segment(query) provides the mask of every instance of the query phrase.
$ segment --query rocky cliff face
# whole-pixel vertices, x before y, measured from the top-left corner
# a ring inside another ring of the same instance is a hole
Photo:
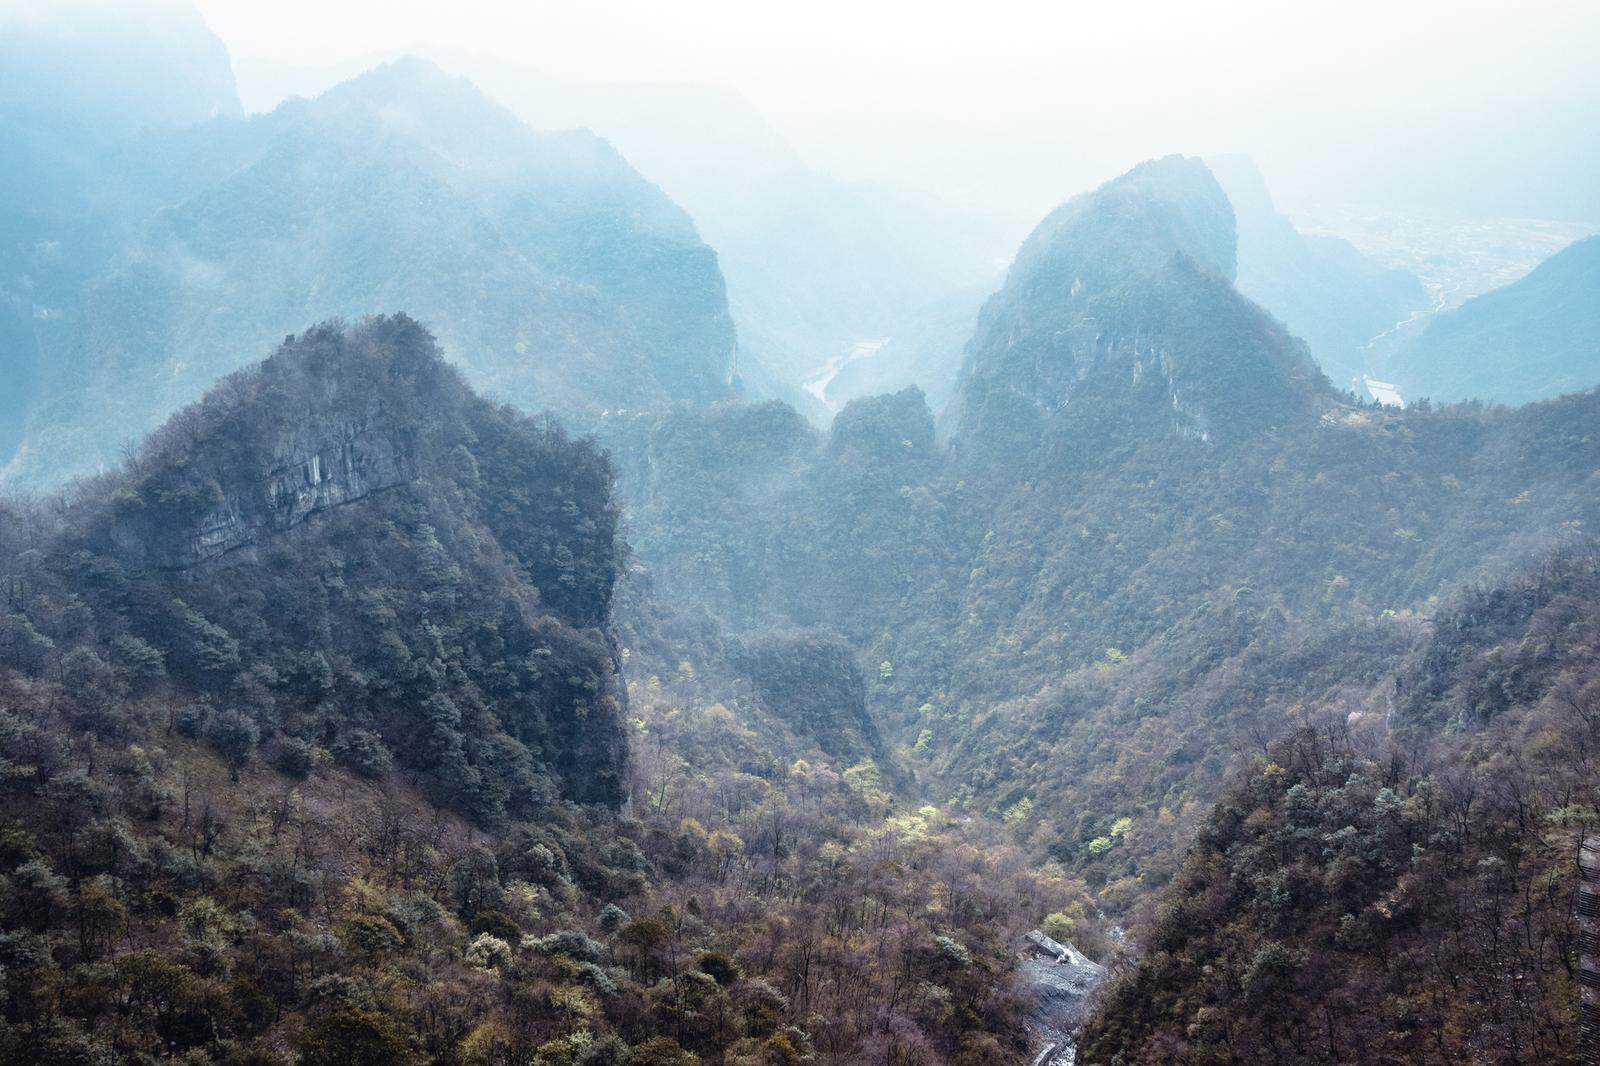
[[[358,500],[378,491],[410,482],[416,475],[415,457],[400,427],[345,423],[333,427],[334,433],[283,443],[289,445],[274,451],[272,467],[267,476],[267,494],[279,528],[291,528],[317,511]]]
[[[612,805],[624,796],[626,696],[610,631],[610,602],[619,553],[609,464],[594,447],[473,395],[417,323],[398,315],[352,327],[322,326],[290,340],[266,363],[234,375],[166,425],[123,468],[83,486],[66,510],[66,527],[49,547],[52,580],[90,606],[95,631],[135,636],[166,664],[175,703],[250,708],[263,741],[320,746],[359,772],[377,777],[393,761],[424,775],[439,798],[487,826],[554,795]]]
[[[179,531],[147,541],[136,523],[125,523],[114,535],[123,548],[140,553],[165,569],[186,570],[243,548],[256,546],[263,538],[290,531],[321,512],[365,499],[375,493],[410,483],[418,477],[416,443],[406,431],[374,411],[367,419],[297,427],[280,434],[260,455],[260,470],[247,479],[253,486],[231,492]]]

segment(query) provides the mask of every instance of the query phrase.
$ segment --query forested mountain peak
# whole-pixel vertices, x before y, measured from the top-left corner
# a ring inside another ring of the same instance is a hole
[[[1054,211],[1023,244],[1003,289],[984,306],[949,418],[958,451],[979,461],[1026,455],[1047,435],[1102,442],[1169,433],[1206,444],[1222,443],[1309,413],[1329,399],[1326,384],[1299,340],[1234,290],[1235,242],[1233,210],[1217,182],[1200,160],[1173,156],[1147,163]]]
[[[624,702],[608,628],[618,554],[610,463],[592,446],[474,395],[419,324],[400,314],[346,327],[328,323],[291,338],[266,362],[227,377],[201,401],[176,414],[120,469],[78,486],[53,521],[21,511],[0,513],[0,564],[23,591],[6,602],[6,669],[72,690],[65,713],[80,729],[138,736],[154,706],[191,707],[195,735],[213,736],[236,768],[260,753],[293,761],[318,748],[355,773],[380,777],[393,761],[422,776],[437,799],[488,825],[555,795],[613,804],[621,798],[627,746],[620,719]],[[76,665],[63,677],[48,666],[59,653]]]
[[[1180,252],[1206,269],[1232,280],[1236,269],[1236,240],[1233,207],[1206,165],[1198,158],[1173,155],[1145,162],[1092,191],[1069,200],[1046,217],[1021,246],[1007,284],[1020,280],[1043,284],[1071,272],[1071,289],[1094,292],[1127,280],[1129,275],[1156,272]]]
[[[284,123],[309,115],[323,121],[372,121],[428,146],[456,164],[470,167],[507,154],[508,146],[524,144],[538,136],[514,116],[488,98],[466,78],[453,75],[429,61],[411,55],[380,65],[339,84],[313,99],[290,99],[268,117]]]
[[[829,436],[829,451],[834,454],[857,452],[862,461],[891,461],[900,457],[926,458],[937,454],[933,419],[921,388],[910,386],[898,392],[850,401],[833,420]]]
[[[312,101],[286,104],[290,111],[301,108],[326,121],[343,117],[373,121],[434,151],[454,166],[489,177],[527,184],[517,195],[541,195],[572,203],[598,204],[607,201],[641,219],[644,224],[684,240],[699,241],[688,215],[633,168],[607,140],[586,129],[534,130],[466,78],[451,73],[428,60],[409,55],[380,66],[339,85]],[[558,180],[569,184],[563,190],[553,187]]]
[[[923,992],[896,1016],[896,1038],[940,1049],[941,1061],[996,1062],[1001,1050],[1026,1051],[1026,1001],[1013,985],[1015,932],[1054,912],[1087,913],[1082,883],[1028,866],[933,806],[897,810],[891,756],[866,708],[866,679],[852,647],[830,629],[786,627],[726,643],[692,614],[633,619],[626,652],[610,638],[610,594],[619,559],[609,462],[593,445],[473,395],[417,322],[402,315],[310,328],[174,417],[120,468],[44,505],[0,501],[0,1031],[0,1061],[48,1064],[170,1061],[317,1066],[519,1062],[566,1066],[837,1063],[884,1060],[880,1018],[904,996],[903,972],[919,973]],[[762,434],[776,453],[817,439],[792,410],[773,405],[684,409]],[[846,952],[826,983],[795,968],[794,931]],[[619,664],[627,657],[639,700],[625,703]]]

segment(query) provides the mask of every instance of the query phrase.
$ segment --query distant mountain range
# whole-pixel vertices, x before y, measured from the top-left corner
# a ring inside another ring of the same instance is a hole
[[[687,216],[600,139],[586,132],[536,134],[465,82],[419,60],[384,66],[310,101],[290,101],[270,115],[150,129],[103,148],[91,168],[114,193],[103,198],[110,236],[50,293],[32,293],[30,319],[15,315],[11,329],[35,347],[19,446],[0,480],[11,486],[36,486],[107,465],[120,448],[254,352],[311,320],[408,308],[439,324],[441,344],[478,386],[531,409],[553,408],[591,422],[607,409],[681,400],[705,402],[734,395],[737,343],[715,254],[700,240]],[[33,247],[70,242],[73,229],[35,233]],[[11,275],[19,303],[29,276],[24,263]]]
[[[629,160],[690,212],[705,239],[718,251],[743,348],[788,387],[781,397],[825,421],[799,388],[812,373],[859,341],[919,330],[926,307],[964,289],[993,282],[1016,234],[1005,221],[971,216],[908,190],[842,181],[814,170],[749,103],[731,91],[699,85],[575,84],[529,78],[525,71],[482,69],[485,88],[540,127],[581,126],[603,132]],[[859,392],[827,396],[834,409]]]
[[[918,358],[931,309],[960,304],[971,314],[997,283],[1006,256],[1023,230],[1017,221],[969,214],[907,189],[840,180],[815,170],[748,101],[730,89],[699,84],[577,83],[552,79],[476,55],[441,53],[451,68],[470,70],[478,84],[537,128],[584,127],[600,133],[690,214],[702,235],[718,252],[741,341],[741,376],[754,397],[784,399],[820,423],[851,397],[918,383],[932,394],[949,394],[970,320],[962,323],[953,361],[934,355],[928,366]],[[895,347],[863,377],[841,375],[818,399],[817,372],[861,341],[905,336],[911,343]],[[286,91],[306,92],[331,81],[338,73],[254,65],[247,80],[271,99]]]
[[[1383,267],[1363,255],[1349,242],[1333,237],[1301,234],[1274,206],[1264,179],[1248,157],[1233,155],[1206,160],[1229,197],[1237,217],[1239,257],[1237,284],[1240,291],[1282,319],[1292,332],[1306,341],[1320,366],[1336,386],[1364,394],[1360,378],[1377,370],[1368,346],[1374,338],[1430,305],[1430,297],[1418,279],[1404,270]]]
[[[1342,388],[1363,371],[1361,342],[1416,306],[1416,279],[1374,266],[1342,242],[1300,235],[1276,209],[1248,159],[1218,159],[1221,185],[1199,164],[1164,159],[1057,210],[1023,246],[1004,288],[976,315],[988,284],[973,282],[977,228],[814,173],[743,103],[711,90],[572,89],[535,83],[521,105],[566,121],[581,113],[623,131],[629,153],[659,171],[716,233],[734,277],[731,314],[717,259],[685,212],[592,133],[537,134],[466,82],[419,60],[401,60],[260,117],[240,119],[224,55],[197,22],[192,51],[161,92],[129,93],[129,112],[80,142],[71,167],[44,141],[23,139],[12,176],[21,201],[56,205],[19,224],[6,252],[4,333],[16,371],[0,421],[15,454],[0,470],[0,485],[32,488],[108,465],[118,450],[244,358],[307,320],[405,306],[437,325],[442,346],[478,386],[525,406],[556,409],[590,427],[607,412],[753,396],[783,396],[813,419],[826,411],[798,388],[813,357],[869,328],[889,341],[871,357],[847,361],[819,392],[827,406],[920,382],[959,453],[1016,459],[1064,426],[1098,433],[1093,417],[1127,419],[1126,391],[1150,391],[1149,411],[1203,442],[1247,433],[1251,420],[1275,426],[1322,395],[1314,361]],[[1468,336],[1489,337],[1488,310],[1528,302],[1527,351],[1566,351],[1546,393],[1584,386],[1584,327],[1558,324],[1589,309],[1581,244],[1518,284],[1438,322],[1398,376],[1411,397],[1470,364],[1521,365],[1510,323],[1469,358],[1457,357]],[[755,353],[741,370],[733,319],[744,306]],[[1282,321],[1275,324],[1230,287],[1233,280]],[[10,99],[35,98],[15,72]]]
[[[1263,178],[1246,156],[1221,156],[1207,161],[1228,194],[1238,221],[1239,259],[1237,287],[1280,319],[1304,341],[1334,384],[1367,398],[1366,376],[1393,381],[1404,399],[1451,403],[1472,400],[1512,405],[1547,399],[1600,385],[1600,238],[1581,239],[1540,263],[1527,275],[1448,310],[1407,270],[1384,267],[1340,238],[1302,234],[1274,207]]]
[[[204,27],[183,23],[191,59],[107,74],[125,104],[69,122],[30,108],[55,70],[112,45],[35,39],[0,77],[6,190],[20,200],[0,243],[1,494],[79,481],[45,503],[0,498],[0,788],[14,821],[0,835],[0,1060],[73,1062],[295,1054],[308,1065],[421,1060],[590,1063],[1027,1062],[1016,943],[1033,926],[1100,938],[1101,955],[1137,951],[1091,1023],[1082,1062],[1348,1061],[1354,1032],[1386,1062],[1571,1061],[1571,842],[1594,818],[1600,727],[1600,563],[1580,535],[1600,523],[1600,391],[1593,390],[1600,241],[1581,241],[1518,282],[1438,317],[1393,366],[1409,398],[1570,390],[1526,405],[1377,405],[1345,388],[1380,356],[1367,343],[1427,303],[1418,280],[1288,224],[1248,161],[1156,158],[1059,205],[1021,242],[1002,281],[986,271],[986,225],[815,174],[753,114],[716,93],[532,89],[516,106],[619,131],[539,133],[463,79],[409,58],[244,119]]]
[[[155,5],[62,3],[58,5],[13,4],[0,11],[0,105],[9,119],[19,115],[46,116],[65,124],[61,135],[89,135],[103,139],[153,125],[194,123],[219,115],[239,115],[241,107],[227,50],[193,7],[179,2]]]
[[[132,6],[12,5],[0,9],[0,187],[0,367],[6,387],[0,390],[0,466],[17,446],[45,357],[39,336],[59,330],[60,307],[119,245],[121,230],[116,191],[108,187],[110,145],[151,127],[195,122],[241,112],[226,49],[191,8],[174,7],[160,26],[153,25],[146,11]]]

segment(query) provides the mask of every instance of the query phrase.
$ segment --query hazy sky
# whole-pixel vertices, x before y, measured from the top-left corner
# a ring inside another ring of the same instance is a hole
[[[462,55],[479,54],[563,80],[698,82],[732,86],[752,101],[813,165],[841,176],[915,184],[967,203],[1053,202],[1146,156],[1245,151],[1257,159],[1281,201],[1351,202],[1600,221],[1600,2],[1593,0],[1254,2],[1034,2],[1002,0],[962,3],[825,0],[781,4],[747,0],[564,0],[560,3],[453,0],[448,4],[390,0],[198,0],[203,14],[237,58],[322,67],[409,51],[438,56],[470,76]]]

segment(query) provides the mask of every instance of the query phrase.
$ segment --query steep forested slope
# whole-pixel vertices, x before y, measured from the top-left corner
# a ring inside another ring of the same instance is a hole
[[[1091,919],[1087,888],[935,807],[896,809],[854,656],[838,636],[815,629],[722,643],[690,614],[634,612],[623,650],[610,637],[611,596],[621,557],[609,464],[593,445],[473,395],[420,325],[399,316],[310,329],[175,416],[120,468],[45,503],[0,503],[0,1060],[55,1065],[172,1062],[290,1066],[484,1065],[647,1066],[1008,1062],[1028,1053],[1027,1000],[1014,983],[1016,937],[1051,914]],[[629,658],[634,702],[624,703],[618,665]]]
[[[933,440],[931,417],[915,392],[850,405],[823,438],[780,407],[719,409],[642,419],[617,443],[621,490],[632,506],[633,543],[664,596],[705,607],[737,633],[792,624],[832,626],[854,643],[869,678],[869,704],[927,781],[976,810],[1005,818],[1018,838],[1085,875],[1118,908],[1159,886],[1239,747],[1283,731],[1301,705],[1370,684],[1407,645],[1407,619],[1454,585],[1517,565],[1551,540],[1600,520],[1598,399],[1581,395],[1502,414],[1465,408],[1394,411],[1348,402],[1321,377],[1298,340],[1228,284],[1234,257],[1230,206],[1201,163],[1175,159],[1150,164],[1063,209],[1039,228],[982,316],[950,418],[950,448]]]
[[[53,523],[17,510],[7,515],[7,652],[14,685],[61,687],[60,714],[90,732],[116,739],[160,726],[214,739],[235,766],[260,753],[291,761],[323,748],[355,771],[379,775],[392,759],[429,777],[438,795],[488,825],[553,793],[616,803],[623,792],[620,689],[605,631],[617,559],[608,465],[591,448],[472,396],[420,326],[400,316],[348,331],[322,326],[290,341],[261,367],[230,376],[202,402],[176,415],[122,470],[84,485]]]
[[[1600,386],[1600,236],[1579,241],[1547,259],[1521,280],[1478,297],[1434,319],[1416,341],[1396,355],[1393,374],[1408,396],[1425,396],[1442,401],[1478,400],[1506,404],[1524,403]]]
[[[1593,825],[1600,794],[1600,674],[1600,571],[1592,544],[1503,582],[1471,590],[1438,614],[1407,657],[1356,698],[1319,702],[1303,711],[1304,725],[1243,765],[1203,824],[1179,874],[1160,900],[1144,959],[1113,988],[1091,1028],[1081,1060],[1088,1063],[1339,1062],[1428,1064],[1485,1061],[1528,1063],[1577,1063],[1575,865],[1580,827]]]
[[[35,485],[96,468],[220,376],[309,320],[406,310],[437,324],[444,349],[476,385],[531,409],[555,408],[591,420],[605,408],[731,396],[735,340],[715,255],[701,243],[687,217],[601,140],[588,133],[536,134],[462,81],[410,59],[379,69],[310,101],[290,101],[270,115],[164,130],[121,143],[100,165],[127,237],[106,250],[93,277],[64,297],[38,334],[43,372],[22,447],[3,475],[10,485]]]

